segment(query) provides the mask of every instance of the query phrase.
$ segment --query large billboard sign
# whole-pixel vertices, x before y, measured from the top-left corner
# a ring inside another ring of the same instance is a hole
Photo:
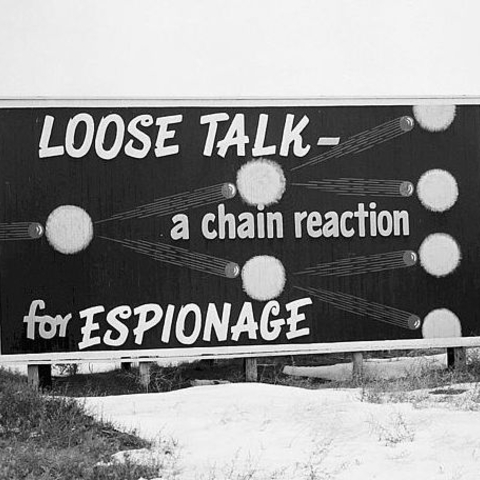
[[[255,355],[375,349],[393,347],[457,346],[480,344],[480,321],[477,304],[480,281],[480,106],[452,100],[429,102],[414,100],[373,102],[323,101],[62,102],[0,103],[0,327],[2,360],[58,361],[72,359]]]

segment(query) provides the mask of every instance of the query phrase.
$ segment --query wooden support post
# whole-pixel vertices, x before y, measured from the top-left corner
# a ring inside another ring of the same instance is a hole
[[[466,366],[466,347],[454,347],[452,348],[447,348],[447,365],[449,369],[456,371],[461,371],[465,370]]]
[[[39,365],[33,365],[29,364],[27,368],[28,374],[28,382],[33,388],[38,389],[40,388],[40,380]]]
[[[352,359],[353,363],[352,368],[352,374],[354,378],[362,376],[363,372],[363,353],[361,352],[356,352],[352,354]]]
[[[52,386],[51,365],[42,365],[30,364],[27,366],[28,378],[28,382],[33,388],[38,389],[49,388]]]
[[[150,381],[150,371],[151,363],[149,362],[140,362],[139,365],[139,372],[141,386],[142,385],[145,389],[147,392],[149,387]]]
[[[245,358],[244,364],[245,372],[245,378],[247,382],[257,382],[258,380],[257,358]]]

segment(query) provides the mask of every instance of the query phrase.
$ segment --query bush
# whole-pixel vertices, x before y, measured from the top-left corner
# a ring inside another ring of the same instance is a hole
[[[22,479],[51,480],[71,478],[80,479],[109,479],[136,480],[141,477],[150,478],[159,476],[159,469],[154,466],[143,466],[130,463],[106,465],[100,469],[96,466],[98,462],[108,462],[112,454],[125,449],[135,449],[149,447],[149,443],[133,435],[120,432],[107,422],[100,422],[87,415],[82,405],[72,398],[44,395],[30,387],[24,378],[9,373],[0,369],[0,479],[18,480]]]

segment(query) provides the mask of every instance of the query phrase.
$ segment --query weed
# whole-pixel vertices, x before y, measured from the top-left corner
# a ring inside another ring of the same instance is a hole
[[[69,376],[53,377],[53,392],[64,396],[81,397],[115,395],[139,393],[145,392],[138,380],[138,373],[133,369],[129,371],[118,369],[106,372],[85,374],[77,374]]]
[[[294,377],[281,373],[285,364],[306,365],[323,365],[349,361],[350,355],[341,354],[262,358],[258,364],[259,382],[310,389],[323,388],[361,388],[361,400],[371,402],[417,402],[422,399],[417,391],[452,385],[459,382],[476,382],[480,377],[480,349],[468,349],[469,362],[467,368],[462,372],[435,369],[427,358],[417,366],[405,372],[404,378],[392,380],[380,380],[363,375],[342,382],[311,378]],[[244,368],[243,359],[197,361],[168,367],[152,364],[150,374],[149,392],[165,392],[200,384],[204,381],[217,381],[240,382],[244,381]],[[94,396],[145,393],[145,387],[140,381],[138,368],[133,368],[129,371],[121,370],[92,374],[76,374],[74,366],[66,365],[61,373],[70,375],[53,378],[53,391],[66,396]],[[365,355],[373,357],[391,356],[399,352],[374,352]],[[401,352],[405,356],[409,353]]]
[[[62,376],[72,376],[77,374],[79,369],[79,365],[75,363],[68,363],[64,364],[55,364],[52,369],[56,369],[57,370],[59,375]]]
[[[415,435],[412,427],[410,426],[401,412],[393,412],[385,423],[381,423],[374,419],[371,420],[372,429],[376,434],[379,441],[389,446],[395,446],[400,443],[409,442],[413,442]]]
[[[319,442],[317,441],[314,448],[307,461],[300,465],[300,472],[302,473],[302,477],[306,480],[327,480],[332,478],[332,473],[325,467],[325,461],[330,451],[332,442],[331,440]]]
[[[355,386],[360,388],[360,399],[369,403],[402,402],[408,402],[417,405],[428,398],[430,393],[439,394],[445,392],[445,396],[451,397],[463,393],[465,389],[458,388],[458,384],[465,383],[472,383],[476,385],[480,378],[480,357],[470,358],[467,368],[459,371],[444,369],[433,368],[432,364],[427,358],[418,365],[405,371],[405,375],[401,378],[385,380],[381,379],[364,377],[348,383],[344,382],[343,387],[350,387]],[[471,403],[475,403],[474,397],[480,402],[480,389],[474,388],[474,395],[470,394]],[[441,401],[444,397],[436,400]]]

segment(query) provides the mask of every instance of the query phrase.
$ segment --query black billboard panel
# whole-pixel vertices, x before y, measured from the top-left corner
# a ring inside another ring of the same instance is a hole
[[[476,307],[479,272],[480,211],[478,197],[480,181],[480,106],[464,104],[335,105],[269,102],[210,104],[206,101],[190,105],[94,105],[42,105],[0,108],[0,251],[1,351],[3,358],[83,358],[153,356],[255,354],[369,348],[398,344],[417,346],[473,344],[480,333]]]

